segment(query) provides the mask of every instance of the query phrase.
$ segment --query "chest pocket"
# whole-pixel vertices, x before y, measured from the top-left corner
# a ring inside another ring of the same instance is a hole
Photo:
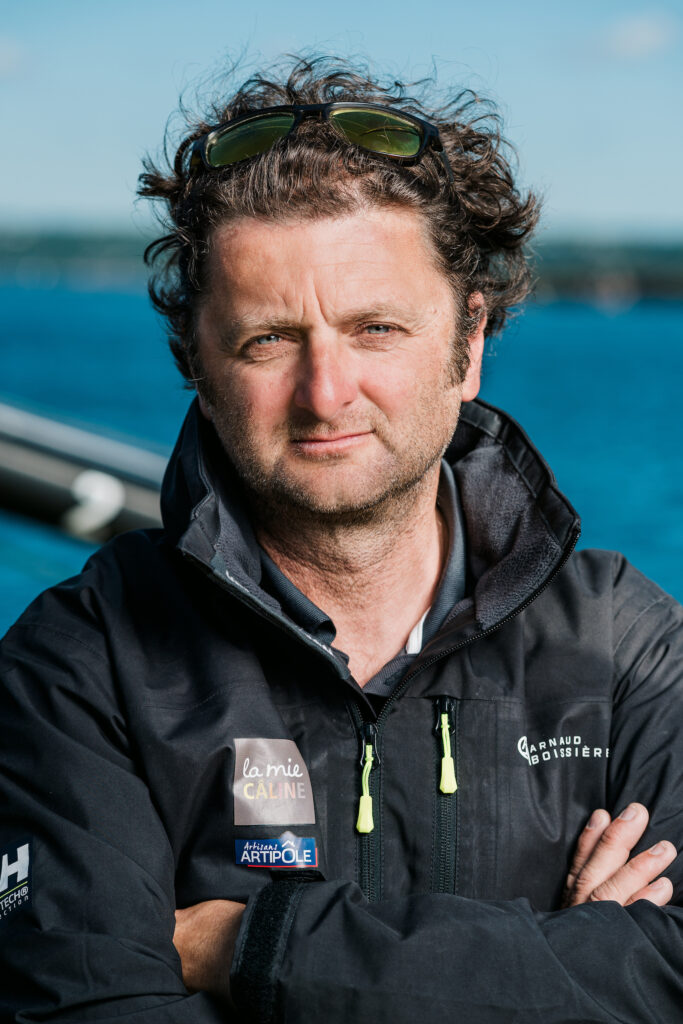
[[[480,765],[470,785],[459,790],[459,851],[460,881],[463,893],[481,898],[509,899],[526,896],[538,910],[557,909],[571,857],[579,834],[593,809],[606,806],[611,702],[593,700],[554,701],[534,707],[517,700],[462,702],[460,712],[460,761]]]

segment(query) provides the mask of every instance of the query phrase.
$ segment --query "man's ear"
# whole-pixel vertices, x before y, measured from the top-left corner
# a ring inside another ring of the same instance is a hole
[[[480,388],[481,378],[481,370],[484,348],[484,335],[487,319],[484,297],[481,292],[475,292],[468,297],[468,307],[470,316],[478,316],[478,322],[473,332],[468,336],[467,341],[469,349],[469,366],[462,385],[462,401],[470,401],[476,398]]]
[[[211,410],[210,406],[205,397],[197,390],[197,396],[199,407],[201,413],[207,421],[212,421],[212,417]]]

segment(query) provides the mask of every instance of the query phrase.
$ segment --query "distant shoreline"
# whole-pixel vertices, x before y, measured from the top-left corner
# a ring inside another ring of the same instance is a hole
[[[534,247],[535,259],[536,301],[544,303],[565,299],[584,300],[604,305],[630,305],[641,299],[683,299],[683,243],[608,242],[564,240],[558,239],[538,241]],[[78,283],[92,287],[144,289],[147,275],[143,260],[144,247],[151,240],[134,234],[53,232],[41,234],[24,231],[0,231],[0,278],[26,287]]]

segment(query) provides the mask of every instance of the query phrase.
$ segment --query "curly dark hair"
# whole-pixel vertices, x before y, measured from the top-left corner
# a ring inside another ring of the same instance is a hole
[[[147,157],[139,180],[138,195],[164,201],[164,235],[147,247],[144,261],[154,269],[148,288],[155,308],[167,318],[169,343],[181,373],[192,386],[200,375],[194,326],[198,301],[204,289],[211,234],[218,225],[245,216],[281,221],[341,215],[369,204],[415,208],[424,215],[440,264],[451,281],[459,306],[461,335],[466,337],[478,323],[466,301],[473,292],[483,292],[487,317],[486,335],[501,332],[511,311],[529,292],[530,274],[524,247],[538,219],[539,202],[532,193],[520,194],[513,181],[512,151],[500,133],[500,119],[493,105],[468,89],[434,107],[425,102],[434,81],[426,79],[411,86],[412,96],[401,82],[382,83],[367,70],[341,59],[288,57],[268,72],[253,75],[225,102],[211,102],[202,117],[184,116],[188,132],[164,170]],[[345,142],[323,121],[304,119],[297,131],[261,154],[219,170],[189,170],[189,151],[195,139],[232,118],[274,105],[341,101],[375,102],[416,114],[437,126],[455,178],[449,185],[439,155],[428,149],[416,164],[407,166]],[[462,378],[467,366],[466,348],[463,344],[458,372]]]

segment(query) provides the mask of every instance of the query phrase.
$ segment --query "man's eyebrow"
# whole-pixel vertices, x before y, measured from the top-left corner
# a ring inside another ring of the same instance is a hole
[[[221,344],[228,349],[233,348],[242,336],[260,332],[278,332],[300,334],[305,333],[307,327],[299,321],[284,317],[270,317],[266,314],[256,314],[246,313],[239,316],[231,317],[221,331]],[[422,318],[419,311],[411,311],[402,306],[388,303],[382,303],[367,308],[350,310],[340,315],[338,322],[343,327],[354,326],[365,322],[398,321],[413,326],[421,322]]]
[[[243,336],[256,333],[286,331],[286,332],[301,331],[301,326],[290,319],[275,317],[269,317],[267,315],[245,314],[240,316],[232,317],[220,331],[221,344],[226,348],[233,348]]]
[[[370,306],[364,309],[356,309],[341,317],[340,321],[344,324],[355,324],[364,322],[391,321],[399,321],[403,323],[418,324],[423,318],[421,310],[411,310],[399,305],[389,303]]]

